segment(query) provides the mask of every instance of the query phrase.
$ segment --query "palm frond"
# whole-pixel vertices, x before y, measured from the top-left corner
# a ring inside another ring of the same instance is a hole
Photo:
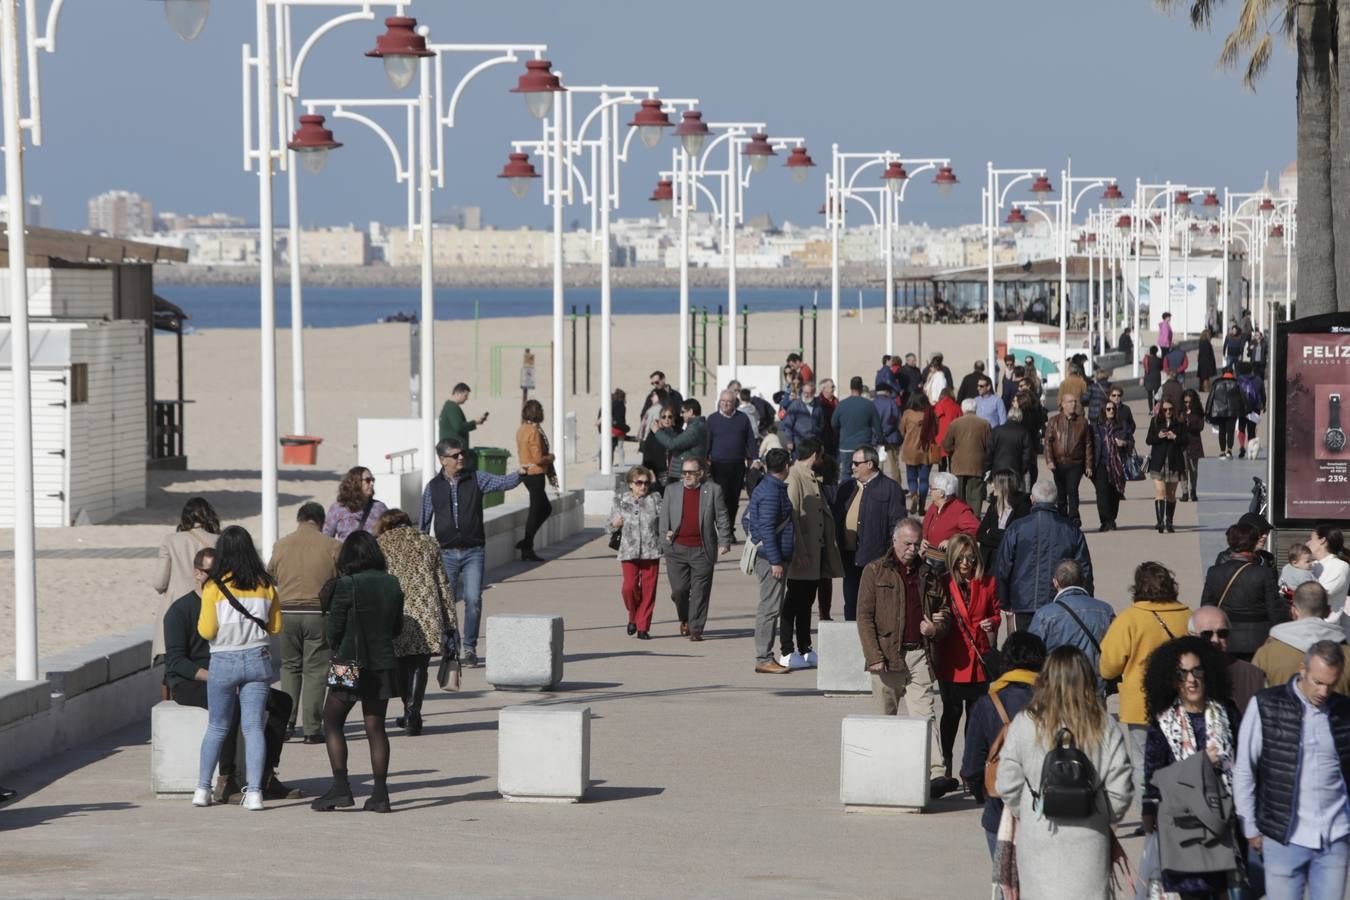
[[[1256,83],[1266,68],[1270,60],[1272,52],[1272,36],[1268,31],[1262,38],[1253,51],[1248,63],[1247,70],[1243,80],[1244,87],[1254,92]]]
[[[1192,27],[1197,30],[1208,29],[1211,23],[1215,5],[1221,0],[1195,0],[1191,6],[1189,15]]]

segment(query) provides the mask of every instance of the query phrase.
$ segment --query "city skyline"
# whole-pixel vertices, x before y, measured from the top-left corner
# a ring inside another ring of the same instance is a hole
[[[666,96],[699,97],[708,120],[763,120],[774,134],[803,134],[818,165],[806,185],[794,185],[777,164],[752,180],[745,213],[814,225],[832,140],[846,150],[884,150],[951,157],[962,185],[946,200],[917,178],[904,203],[904,219],[946,225],[978,221],[984,164],[1045,166],[1055,177],[1071,152],[1076,173],[1115,175],[1128,190],[1136,176],[1254,189],[1263,170],[1274,179],[1294,154],[1293,56],[1281,43],[1257,94],[1244,92],[1238,75],[1215,67],[1226,20],[1209,33],[1191,31],[1183,16],[1160,13],[1147,2],[1117,5],[1107,26],[1082,6],[1048,0],[1006,8],[963,3],[935,8],[868,7],[839,22],[835,10],[808,8],[764,18],[746,9],[690,0],[682,21],[724,23],[684,37],[645,18],[623,18],[612,3],[527,4],[526,10],[446,9],[423,1],[408,8],[432,29],[432,41],[543,41],[566,83],[659,84]],[[28,152],[28,192],[44,195],[48,225],[81,228],[87,200],[111,185],[140,193],[161,209],[222,212],[256,222],[253,179],[240,165],[238,45],[252,38],[252,7],[216,3],[204,33],[191,45],[173,39],[154,4],[73,6],[62,19],[63,55],[42,60],[47,127],[45,145]],[[518,71],[506,65],[481,76],[463,95],[459,128],[448,134],[446,188],[436,191],[435,207],[482,206],[485,219],[504,228],[548,224],[537,186],[524,202],[514,201],[496,177],[512,140],[537,139],[538,127],[509,89]],[[322,175],[301,181],[302,225],[401,220],[405,196],[394,181],[387,151],[365,128],[343,121],[336,137],[345,142]],[[376,62],[361,58],[380,29],[373,22],[342,26],[315,45],[301,96],[395,96]],[[622,217],[651,216],[647,197],[676,142],[666,139],[655,152],[636,148],[622,172]],[[154,83],[157,100],[143,109],[127,109],[128,86]],[[117,77],[91,79],[71,58],[116,68]],[[452,88],[468,60],[447,59],[446,78]],[[1004,35],[1024,32],[1033,22],[1038,35],[1010,45]],[[931,40],[957,22],[964,28],[958,40]],[[107,34],[124,34],[118,59],[110,56]],[[318,21],[320,12],[296,10],[297,21]],[[1025,86],[1049,83],[1058,88],[1029,95]],[[652,45],[653,32],[663,29],[670,40]],[[598,28],[592,20],[604,14],[613,24]]]

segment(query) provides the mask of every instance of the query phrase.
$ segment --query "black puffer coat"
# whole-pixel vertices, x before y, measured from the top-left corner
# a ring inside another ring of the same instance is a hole
[[[1225,375],[1212,383],[1206,406],[1206,417],[1212,421],[1228,418],[1241,418],[1249,412],[1245,397],[1237,380],[1230,375]]]

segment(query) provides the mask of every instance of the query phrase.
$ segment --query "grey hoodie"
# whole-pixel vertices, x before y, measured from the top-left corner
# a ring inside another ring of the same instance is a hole
[[[1271,627],[1269,637],[1293,647],[1301,652],[1305,652],[1316,642],[1326,640],[1342,643],[1346,642],[1346,634],[1338,623],[1332,623],[1316,617],[1311,617],[1278,624]]]

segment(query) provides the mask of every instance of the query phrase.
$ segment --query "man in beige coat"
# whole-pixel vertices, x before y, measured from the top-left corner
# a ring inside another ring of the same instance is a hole
[[[821,579],[842,577],[843,567],[837,542],[835,521],[814,470],[824,452],[820,440],[813,438],[802,438],[798,443],[798,460],[788,469],[787,492],[792,509],[795,538],[793,557],[787,569],[787,586],[780,622],[780,664],[793,669],[815,667],[817,657],[811,647],[811,613]]]
[[[976,414],[976,400],[967,399],[961,403],[962,415],[950,423],[941,447],[949,456],[949,471],[959,479],[958,496],[979,516],[983,507],[984,481],[988,455],[992,442],[992,428],[987,420]]]
[[[302,721],[305,744],[317,744],[323,741],[321,727],[329,654],[320,605],[320,590],[336,574],[335,565],[342,543],[322,533],[325,517],[323,505],[310,501],[299,507],[296,530],[276,542],[267,570],[276,580],[282,618],[280,687],[293,700],[287,735],[293,733],[297,716]]]

